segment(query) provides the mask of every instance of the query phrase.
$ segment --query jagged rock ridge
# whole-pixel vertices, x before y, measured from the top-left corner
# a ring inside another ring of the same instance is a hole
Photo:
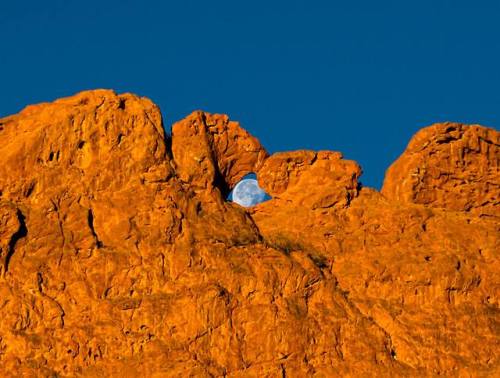
[[[258,141],[226,116],[197,112],[172,126],[172,136],[165,135],[159,110],[149,99],[98,89],[47,104],[29,106],[20,113],[0,120],[0,369],[3,376],[158,376],[302,377],[307,376],[492,376],[500,374],[498,316],[499,268],[499,133],[493,129],[449,123],[434,125],[420,131],[388,172],[381,192],[359,186],[360,166],[333,151],[297,151],[269,155]],[[274,199],[247,210],[225,200],[228,191],[247,173],[256,171],[260,184]]]

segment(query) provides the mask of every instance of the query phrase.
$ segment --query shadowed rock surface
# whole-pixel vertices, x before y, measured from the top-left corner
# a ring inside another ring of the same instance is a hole
[[[400,158],[389,168],[381,193],[357,183],[362,169],[336,152],[294,151],[269,155],[256,139],[226,116],[196,112],[172,126],[172,136],[165,135],[159,110],[150,100],[129,94],[119,95],[107,90],[95,90],[46,104],[30,106],[18,114],[0,119],[0,367],[1,376],[52,377],[176,377],[180,376],[217,377],[454,376],[491,376],[500,375],[499,275],[500,227],[499,132],[489,128],[448,123],[434,125],[418,132]],[[248,210],[225,200],[228,192],[245,174],[256,171],[260,185],[274,198]]]

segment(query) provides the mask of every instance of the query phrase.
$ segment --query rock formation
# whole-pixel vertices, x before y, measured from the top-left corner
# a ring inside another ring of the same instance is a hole
[[[500,182],[499,178],[500,160],[499,148],[500,142],[500,133],[494,130],[475,125],[468,126],[455,123],[446,123],[435,125],[424,129],[417,133],[411,141],[406,151],[390,168],[387,173],[382,192],[386,197],[403,202],[421,204],[436,208],[441,208],[458,211],[472,212],[482,216],[498,216],[500,201]]]
[[[172,136],[165,135],[159,110],[150,100],[127,94],[98,89],[47,104],[29,106],[17,115],[0,119],[0,372],[4,377],[180,377],[227,377],[491,376],[500,375],[499,293],[500,209],[500,136],[497,131],[476,125],[440,124],[419,131],[400,158],[389,168],[381,193],[358,184],[361,169],[357,163],[342,159],[341,153],[302,151],[268,154],[258,141],[226,116],[196,112],[172,126]],[[248,210],[225,200],[230,189],[248,172],[255,172],[261,185],[273,198]]]

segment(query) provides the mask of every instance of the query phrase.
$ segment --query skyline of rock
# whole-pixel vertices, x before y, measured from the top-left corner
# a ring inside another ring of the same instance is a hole
[[[269,155],[259,141],[227,116],[196,111],[172,126],[171,136],[165,133],[159,108],[150,100],[130,94],[118,95],[109,90],[94,90],[48,103],[28,106],[18,114],[0,119],[0,252],[2,275],[0,282],[0,371],[7,376],[213,376],[431,376],[436,374],[486,376],[500,375],[498,317],[500,222],[500,133],[494,129],[453,123],[436,124],[420,130],[387,172],[381,192],[360,185],[361,167],[338,152],[300,150]],[[225,200],[228,193],[241,178],[252,171],[272,199],[247,209]]]

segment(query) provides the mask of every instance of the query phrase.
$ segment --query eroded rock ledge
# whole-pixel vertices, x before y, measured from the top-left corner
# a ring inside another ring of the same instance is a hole
[[[360,166],[335,152],[294,151],[269,155],[259,141],[226,116],[196,112],[172,126],[172,137],[164,133],[160,111],[150,100],[129,94],[119,95],[107,90],[88,91],[48,104],[29,106],[17,115],[0,119],[0,336],[0,370],[3,376],[254,376],[258,377],[351,376],[494,376],[500,374],[498,358],[499,223],[499,132],[478,125],[436,124],[420,131],[387,173],[382,192],[359,186]],[[256,172],[261,186],[274,198],[249,210],[224,200],[229,190],[248,172]]]

